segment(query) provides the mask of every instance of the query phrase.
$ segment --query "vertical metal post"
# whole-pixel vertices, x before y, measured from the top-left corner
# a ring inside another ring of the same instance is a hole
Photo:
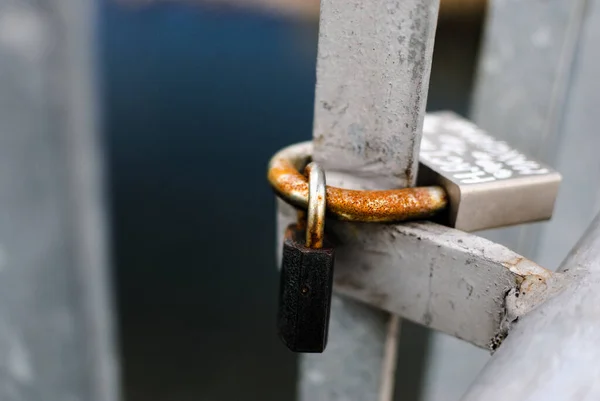
[[[425,109],[439,4],[439,0],[366,1],[360,0],[322,0],[320,24],[314,132],[314,159],[326,167],[328,183],[349,188],[382,189],[410,186],[415,182],[422,125]],[[333,299],[329,346],[323,355],[305,355],[301,360],[300,401],[366,400],[392,400],[398,330],[398,319],[368,306],[337,296]]]
[[[24,1],[16,0],[0,0],[0,179],[0,398],[4,401],[65,401],[69,400],[116,401],[118,393],[107,275],[106,233],[101,170],[102,153],[97,140],[95,77],[93,73],[95,2],[75,0]]]

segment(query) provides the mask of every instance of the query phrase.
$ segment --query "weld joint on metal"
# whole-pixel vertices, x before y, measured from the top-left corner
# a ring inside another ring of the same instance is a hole
[[[539,274],[517,275],[517,279],[516,286],[508,290],[504,299],[504,307],[499,329],[489,343],[489,348],[492,353],[495,352],[505,339],[516,322],[522,317],[534,310],[542,304],[548,301],[561,292],[568,284],[572,280],[564,273],[552,272],[544,269],[543,274]]]

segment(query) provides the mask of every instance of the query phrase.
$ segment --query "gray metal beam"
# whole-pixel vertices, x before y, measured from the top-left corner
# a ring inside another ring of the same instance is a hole
[[[366,2],[362,0],[322,0],[320,21],[314,125],[315,159],[327,163],[330,177],[350,187],[357,178],[362,182],[356,185],[365,189],[398,188],[415,184],[421,133],[427,96],[439,0],[399,0],[384,2]]]
[[[0,398],[4,401],[114,401],[119,399],[108,280],[104,198],[102,188],[102,155],[97,136],[95,77],[93,71],[95,2],[72,0],[32,1],[0,0],[0,171]]]
[[[563,282],[562,275],[548,271],[506,248],[482,238],[432,223],[406,223],[399,225],[379,225],[364,223],[330,222],[338,240],[335,282],[338,292],[409,319],[420,324],[449,334],[483,348],[493,348],[502,337],[507,312],[511,321],[523,314],[543,300]],[[516,300],[516,307],[506,309],[505,296],[512,289],[522,293]]]

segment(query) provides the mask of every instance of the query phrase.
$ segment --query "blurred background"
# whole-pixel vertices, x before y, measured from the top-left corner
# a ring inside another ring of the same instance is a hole
[[[275,200],[265,178],[267,160],[281,146],[311,138],[318,25],[318,0],[212,0],[191,2],[102,1],[99,31],[104,130],[108,147],[114,262],[123,381],[126,401],[294,400],[297,359],[276,339],[275,318],[278,275],[275,263]],[[485,6],[482,0],[442,0],[428,105],[429,110],[448,109],[467,114]],[[400,353],[397,387],[402,389],[404,400],[419,400],[429,343],[426,330],[404,322]]]

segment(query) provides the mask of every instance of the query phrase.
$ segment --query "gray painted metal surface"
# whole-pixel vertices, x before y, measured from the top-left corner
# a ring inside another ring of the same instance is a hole
[[[572,77],[568,97],[566,101],[564,117],[561,124],[561,141],[555,163],[556,167],[563,173],[564,181],[557,203],[556,214],[552,221],[545,229],[542,234],[536,259],[555,269],[576,242],[589,223],[600,209],[600,160],[599,156],[600,142],[597,119],[600,96],[600,83],[597,78],[600,67],[600,2],[596,0],[587,0],[586,5],[586,14],[578,45],[578,50],[571,73]]]
[[[414,185],[416,178],[417,158],[427,93],[439,1],[435,0],[417,0],[386,2],[365,2],[361,0],[322,0],[321,6],[314,131],[315,159],[326,168],[328,183],[346,188],[383,189]],[[335,296],[332,308],[329,346],[324,354],[304,356],[301,361],[300,400],[388,400],[392,398],[398,324],[397,319],[375,309]]]
[[[45,2],[1,0],[0,7],[0,206],[0,398],[4,401],[116,401],[118,392],[111,310],[108,294],[105,212],[102,189],[101,154],[97,140],[96,107],[93,68],[93,48],[94,4],[90,1],[55,0]]]
[[[321,4],[314,125],[315,159],[328,162],[330,174],[334,173],[337,180],[349,187],[356,178],[360,179],[362,189],[383,189],[414,185],[418,161],[416,157],[420,144],[420,137],[428,89],[439,0],[414,0],[379,2],[366,2],[362,0],[323,0]]]
[[[585,0],[564,1],[560,0],[534,0],[530,1],[494,0],[490,4],[472,106],[472,118],[474,122],[495,136],[504,140],[528,154],[558,169],[555,162],[561,151],[561,120],[569,87],[573,62],[585,9]],[[486,233],[487,238],[501,243],[530,258],[535,258],[541,225],[524,226]]]
[[[467,401],[484,400],[490,401],[512,399],[532,401],[580,401],[600,399],[600,366],[597,362],[600,357],[598,342],[600,330],[600,290],[600,215],[593,222],[590,228],[560,268],[573,280],[563,291],[518,321],[503,344],[484,369],[463,399]]]

